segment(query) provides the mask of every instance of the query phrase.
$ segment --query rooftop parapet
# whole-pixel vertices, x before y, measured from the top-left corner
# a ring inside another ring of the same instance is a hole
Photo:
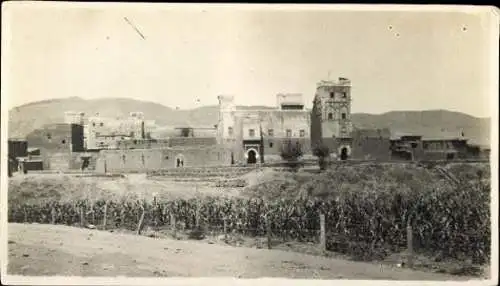
[[[340,86],[351,86],[351,81],[348,79],[343,77],[339,77],[338,80],[322,80],[317,83],[317,88],[323,87]]]

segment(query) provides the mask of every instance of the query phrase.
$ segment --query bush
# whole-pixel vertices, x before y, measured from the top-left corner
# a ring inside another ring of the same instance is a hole
[[[288,141],[283,143],[280,154],[282,159],[286,161],[287,166],[291,167],[294,170],[298,169],[299,166],[300,168],[300,164],[299,160],[303,155],[302,147],[298,141],[297,140],[294,144],[291,140]]]
[[[313,155],[317,157],[318,157],[318,163],[321,170],[325,170],[327,166],[327,164],[326,157],[327,159],[330,155],[330,151],[329,149],[326,145],[320,144],[313,148]]]

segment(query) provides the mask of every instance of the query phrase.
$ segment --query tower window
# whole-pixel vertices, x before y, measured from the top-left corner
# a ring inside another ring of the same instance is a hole
[[[330,92],[330,98],[333,99],[334,97],[334,92]]]
[[[346,119],[346,113],[342,113],[341,117],[342,115],[342,119]]]
[[[328,113],[328,119],[331,120],[333,119],[333,114],[332,113]]]
[[[268,129],[268,136],[272,137],[273,135],[274,137],[274,130],[272,129]]]
[[[273,146],[273,142],[269,142],[269,147],[272,148]]]
[[[96,126],[95,122],[93,122],[92,125],[94,128]]]
[[[300,137],[305,137],[305,130],[300,130]]]
[[[255,130],[253,129],[249,129],[249,135],[250,137],[254,137],[255,135]]]
[[[287,129],[286,132],[286,137],[291,137],[292,135],[292,130],[291,129]]]
[[[342,97],[345,98],[346,98],[347,94],[346,96],[346,92],[342,92]]]
[[[233,134],[233,128],[232,127],[228,127],[228,133],[231,137]]]
[[[104,125],[102,121],[100,124],[101,127]]]

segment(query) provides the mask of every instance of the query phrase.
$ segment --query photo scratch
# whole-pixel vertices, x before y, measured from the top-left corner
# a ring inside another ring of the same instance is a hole
[[[124,20],[138,33],[141,37],[141,38],[145,40],[145,37],[135,25],[131,23],[131,21],[126,17],[124,17]]]

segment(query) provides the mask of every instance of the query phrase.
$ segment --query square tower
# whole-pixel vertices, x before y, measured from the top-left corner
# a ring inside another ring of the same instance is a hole
[[[339,77],[338,81],[320,81],[317,85],[315,100],[317,107],[316,111],[320,113],[322,129],[322,138],[328,138],[334,137],[337,138],[351,138],[352,131],[351,110],[351,82],[346,78]]]
[[[311,142],[313,147],[321,145],[327,146],[335,157],[339,156],[344,159],[348,158],[351,154],[352,138],[351,103],[351,83],[349,79],[341,77],[336,81],[321,81],[317,83],[311,116]]]

